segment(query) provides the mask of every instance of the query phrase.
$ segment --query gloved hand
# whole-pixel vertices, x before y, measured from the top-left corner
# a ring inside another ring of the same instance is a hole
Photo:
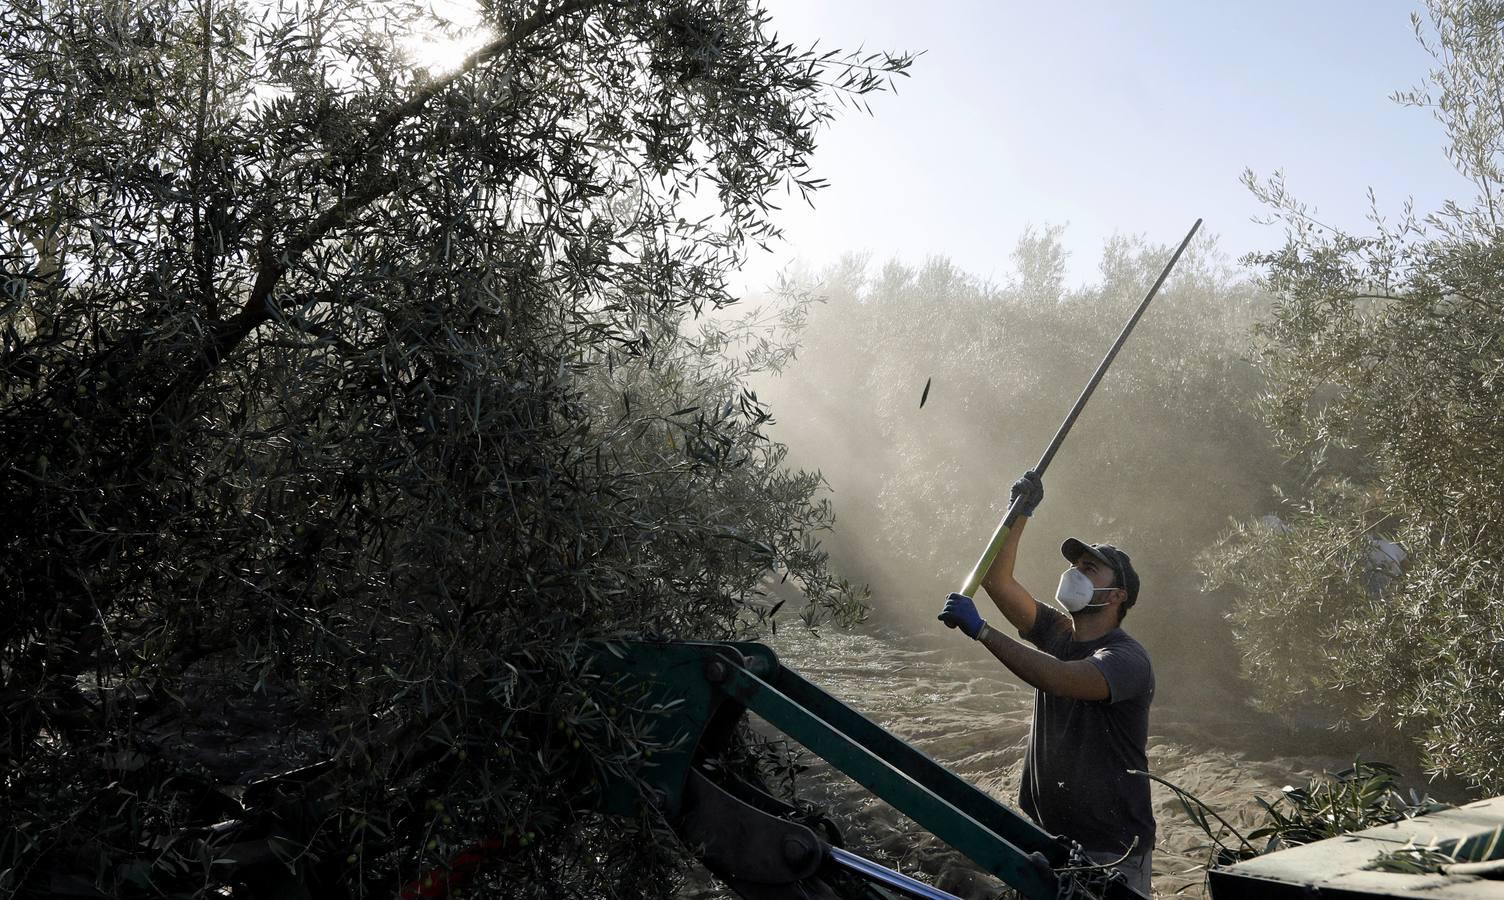
[[[961,629],[968,637],[975,639],[985,623],[980,616],[971,597],[958,593],[950,593],[944,607],[938,618],[949,627]]]
[[[1029,470],[1013,484],[1010,493],[1010,506],[1016,502],[1019,514],[1025,516],[1032,516],[1035,510],[1044,498],[1044,489],[1041,476],[1033,470]]]

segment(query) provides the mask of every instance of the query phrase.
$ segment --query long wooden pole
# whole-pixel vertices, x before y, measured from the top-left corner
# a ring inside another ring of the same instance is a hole
[[[1034,470],[1042,476],[1089,399],[1129,335],[1171,272],[1203,222],[1199,217],[1172,256],[1147,294],[1125,326],[1076,401],[1070,412],[1057,431]],[[982,578],[993,563],[1018,516],[1016,504],[1010,504],[1005,516],[998,526],[984,552],[963,583],[959,593],[972,597],[980,585]]]

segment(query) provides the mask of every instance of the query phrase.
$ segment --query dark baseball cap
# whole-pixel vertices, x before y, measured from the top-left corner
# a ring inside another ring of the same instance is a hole
[[[1131,605],[1136,602],[1140,585],[1139,577],[1133,567],[1128,554],[1113,545],[1107,544],[1088,544],[1074,537],[1065,539],[1061,546],[1062,555],[1074,565],[1084,554],[1089,554],[1116,572],[1118,586],[1123,587],[1127,595],[1127,604]]]

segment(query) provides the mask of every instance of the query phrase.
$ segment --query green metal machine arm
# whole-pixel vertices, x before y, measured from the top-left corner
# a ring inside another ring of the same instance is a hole
[[[683,821],[705,822],[693,809],[708,790],[698,765],[719,733],[750,710],[1027,897],[1044,900],[1059,897],[1061,884],[1055,870],[1071,863],[1071,846],[995,800],[781,664],[771,649],[756,643],[678,643],[630,642],[602,645],[591,661],[595,671],[646,692],[638,708],[653,707],[656,721],[647,724],[656,738],[674,747],[639,775],[656,792],[665,811]],[[627,813],[642,796],[617,784],[607,788],[602,806]],[[1107,883],[1106,898],[1141,897],[1117,878]],[[826,847],[825,862],[840,862],[851,856]],[[788,847],[807,840],[802,832],[781,838]],[[906,896],[946,896],[933,893],[897,893]],[[752,846],[754,840],[743,836],[734,843]],[[896,896],[878,891],[867,896]]]
[[[765,680],[728,658],[711,662],[706,676],[730,697],[818,755],[988,871],[1032,898],[1054,898],[1057,884],[1046,849],[1051,849],[1058,862],[1064,862],[1065,848],[1032,823],[1006,809],[966,782],[787,669],[777,668],[770,680]],[[1028,845],[1028,851],[1008,839],[1004,833]]]

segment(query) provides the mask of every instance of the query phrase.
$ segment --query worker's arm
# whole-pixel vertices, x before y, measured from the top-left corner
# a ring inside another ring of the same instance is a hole
[[[988,626],[979,614],[972,599],[959,593],[951,593],[939,618],[947,625],[982,643],[1002,663],[1027,683],[1044,693],[1084,700],[1103,700],[1111,698],[1107,679],[1094,663],[1086,660],[1065,661],[1027,646]]]
[[[1044,693],[1076,699],[1094,701],[1110,699],[1110,691],[1107,680],[1098,667],[1088,660],[1062,660],[1028,646],[984,624],[977,638],[994,656],[1023,681]]]
[[[982,578],[981,584],[996,606],[1020,634],[1027,634],[1034,625],[1039,601],[1013,577],[1020,539],[1029,517],[1043,497],[1043,487],[1038,476],[1029,472],[1014,485],[1013,496],[1022,500],[1019,506],[1020,514],[1006,536],[997,557]]]

